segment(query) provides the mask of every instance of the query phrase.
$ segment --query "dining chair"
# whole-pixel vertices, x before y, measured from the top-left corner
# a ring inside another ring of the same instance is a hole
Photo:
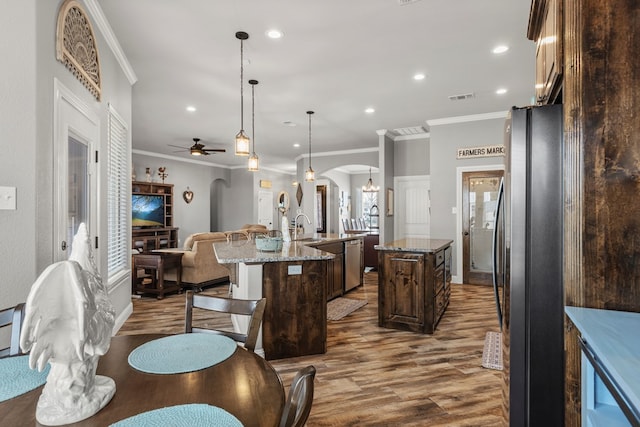
[[[20,345],[20,336],[21,328],[24,317],[24,309],[25,307],[24,303],[18,303],[15,307],[4,309],[0,311],[0,328],[11,327],[10,343],[9,347],[0,348],[0,358],[2,357],[13,356],[21,354]]]
[[[267,299],[249,300],[235,299],[215,296],[196,294],[192,291],[187,291],[186,296],[185,321],[185,333],[199,332],[212,333],[224,335],[240,343],[244,343],[244,348],[249,351],[254,352]],[[227,330],[211,328],[195,327],[192,325],[193,313],[193,308],[202,309],[225,313],[250,316],[250,320],[246,333],[239,333]]]
[[[298,371],[293,380],[288,394],[286,403],[284,408],[279,427],[303,427],[309,416],[312,406],[314,390],[314,381],[316,370],[314,366],[310,365]]]

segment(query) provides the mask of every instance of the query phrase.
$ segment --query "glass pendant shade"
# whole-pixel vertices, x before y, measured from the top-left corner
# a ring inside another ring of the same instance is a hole
[[[305,172],[305,181],[310,182],[314,181],[315,179],[315,173],[311,165],[311,115],[315,113],[312,111],[307,111],[307,112],[309,119],[309,167]]]
[[[240,98],[241,110],[240,114],[241,118],[241,125],[239,133],[235,136],[235,155],[242,156],[249,156],[249,145],[250,141],[249,137],[245,134],[244,130],[243,121],[243,78],[243,41],[248,39],[249,35],[245,32],[240,31],[235,34],[236,38],[240,40],[241,48],[240,54],[241,60],[240,75],[240,79],[241,83],[240,88],[241,100]]]
[[[241,129],[239,133],[235,136],[235,155],[245,156],[249,155],[249,145],[250,141],[249,137],[245,134],[244,130]]]
[[[305,181],[310,182],[314,181],[315,179],[315,173],[313,169],[309,165],[309,169],[305,171]]]
[[[248,170],[251,171],[258,171],[259,169],[259,159],[255,152],[253,152],[249,158],[248,161]]]
[[[252,149],[252,153],[248,160],[248,171],[259,171],[259,161],[258,157],[255,152],[255,87],[258,83],[258,81],[253,79],[248,81],[252,88],[252,142],[253,146]]]
[[[374,186],[372,181],[371,172],[371,167],[370,170],[370,177],[366,185],[362,187],[362,191],[365,192],[378,192],[379,190],[379,186]]]

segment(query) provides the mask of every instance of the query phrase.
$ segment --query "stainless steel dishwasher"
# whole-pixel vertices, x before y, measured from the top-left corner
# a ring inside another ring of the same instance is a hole
[[[362,249],[361,247],[362,243],[360,239],[351,240],[345,241],[345,280],[344,287],[346,292],[360,285],[361,283],[361,257]]]

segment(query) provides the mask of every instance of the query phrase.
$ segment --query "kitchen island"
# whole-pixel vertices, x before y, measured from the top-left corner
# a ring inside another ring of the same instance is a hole
[[[233,297],[241,299],[257,299],[265,297],[267,301],[261,329],[255,351],[269,360],[325,353],[327,337],[327,315],[326,308],[327,296],[328,262],[334,258],[333,254],[316,249],[306,245],[312,240],[284,243],[281,251],[269,252],[257,250],[254,241],[238,241],[214,243],[214,251],[219,262],[226,264],[238,264],[237,284],[233,284]],[[232,316],[235,330],[246,330],[249,319],[239,316]]]
[[[415,332],[432,334],[448,305],[451,291],[451,248],[452,240],[440,239],[408,238],[374,246],[378,253],[379,282],[378,307],[379,326],[387,328],[406,330]]]

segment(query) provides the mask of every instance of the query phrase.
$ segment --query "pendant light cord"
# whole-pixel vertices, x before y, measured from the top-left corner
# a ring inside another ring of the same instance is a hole
[[[312,112],[307,112],[309,116],[309,168],[311,168],[311,115],[314,113]]]
[[[241,131],[245,130],[244,129],[243,122],[243,41],[241,38],[241,71],[240,75],[241,91]]]
[[[255,130],[254,117],[255,97],[255,92],[254,92],[256,82],[251,84],[252,90],[252,155],[255,155]]]

